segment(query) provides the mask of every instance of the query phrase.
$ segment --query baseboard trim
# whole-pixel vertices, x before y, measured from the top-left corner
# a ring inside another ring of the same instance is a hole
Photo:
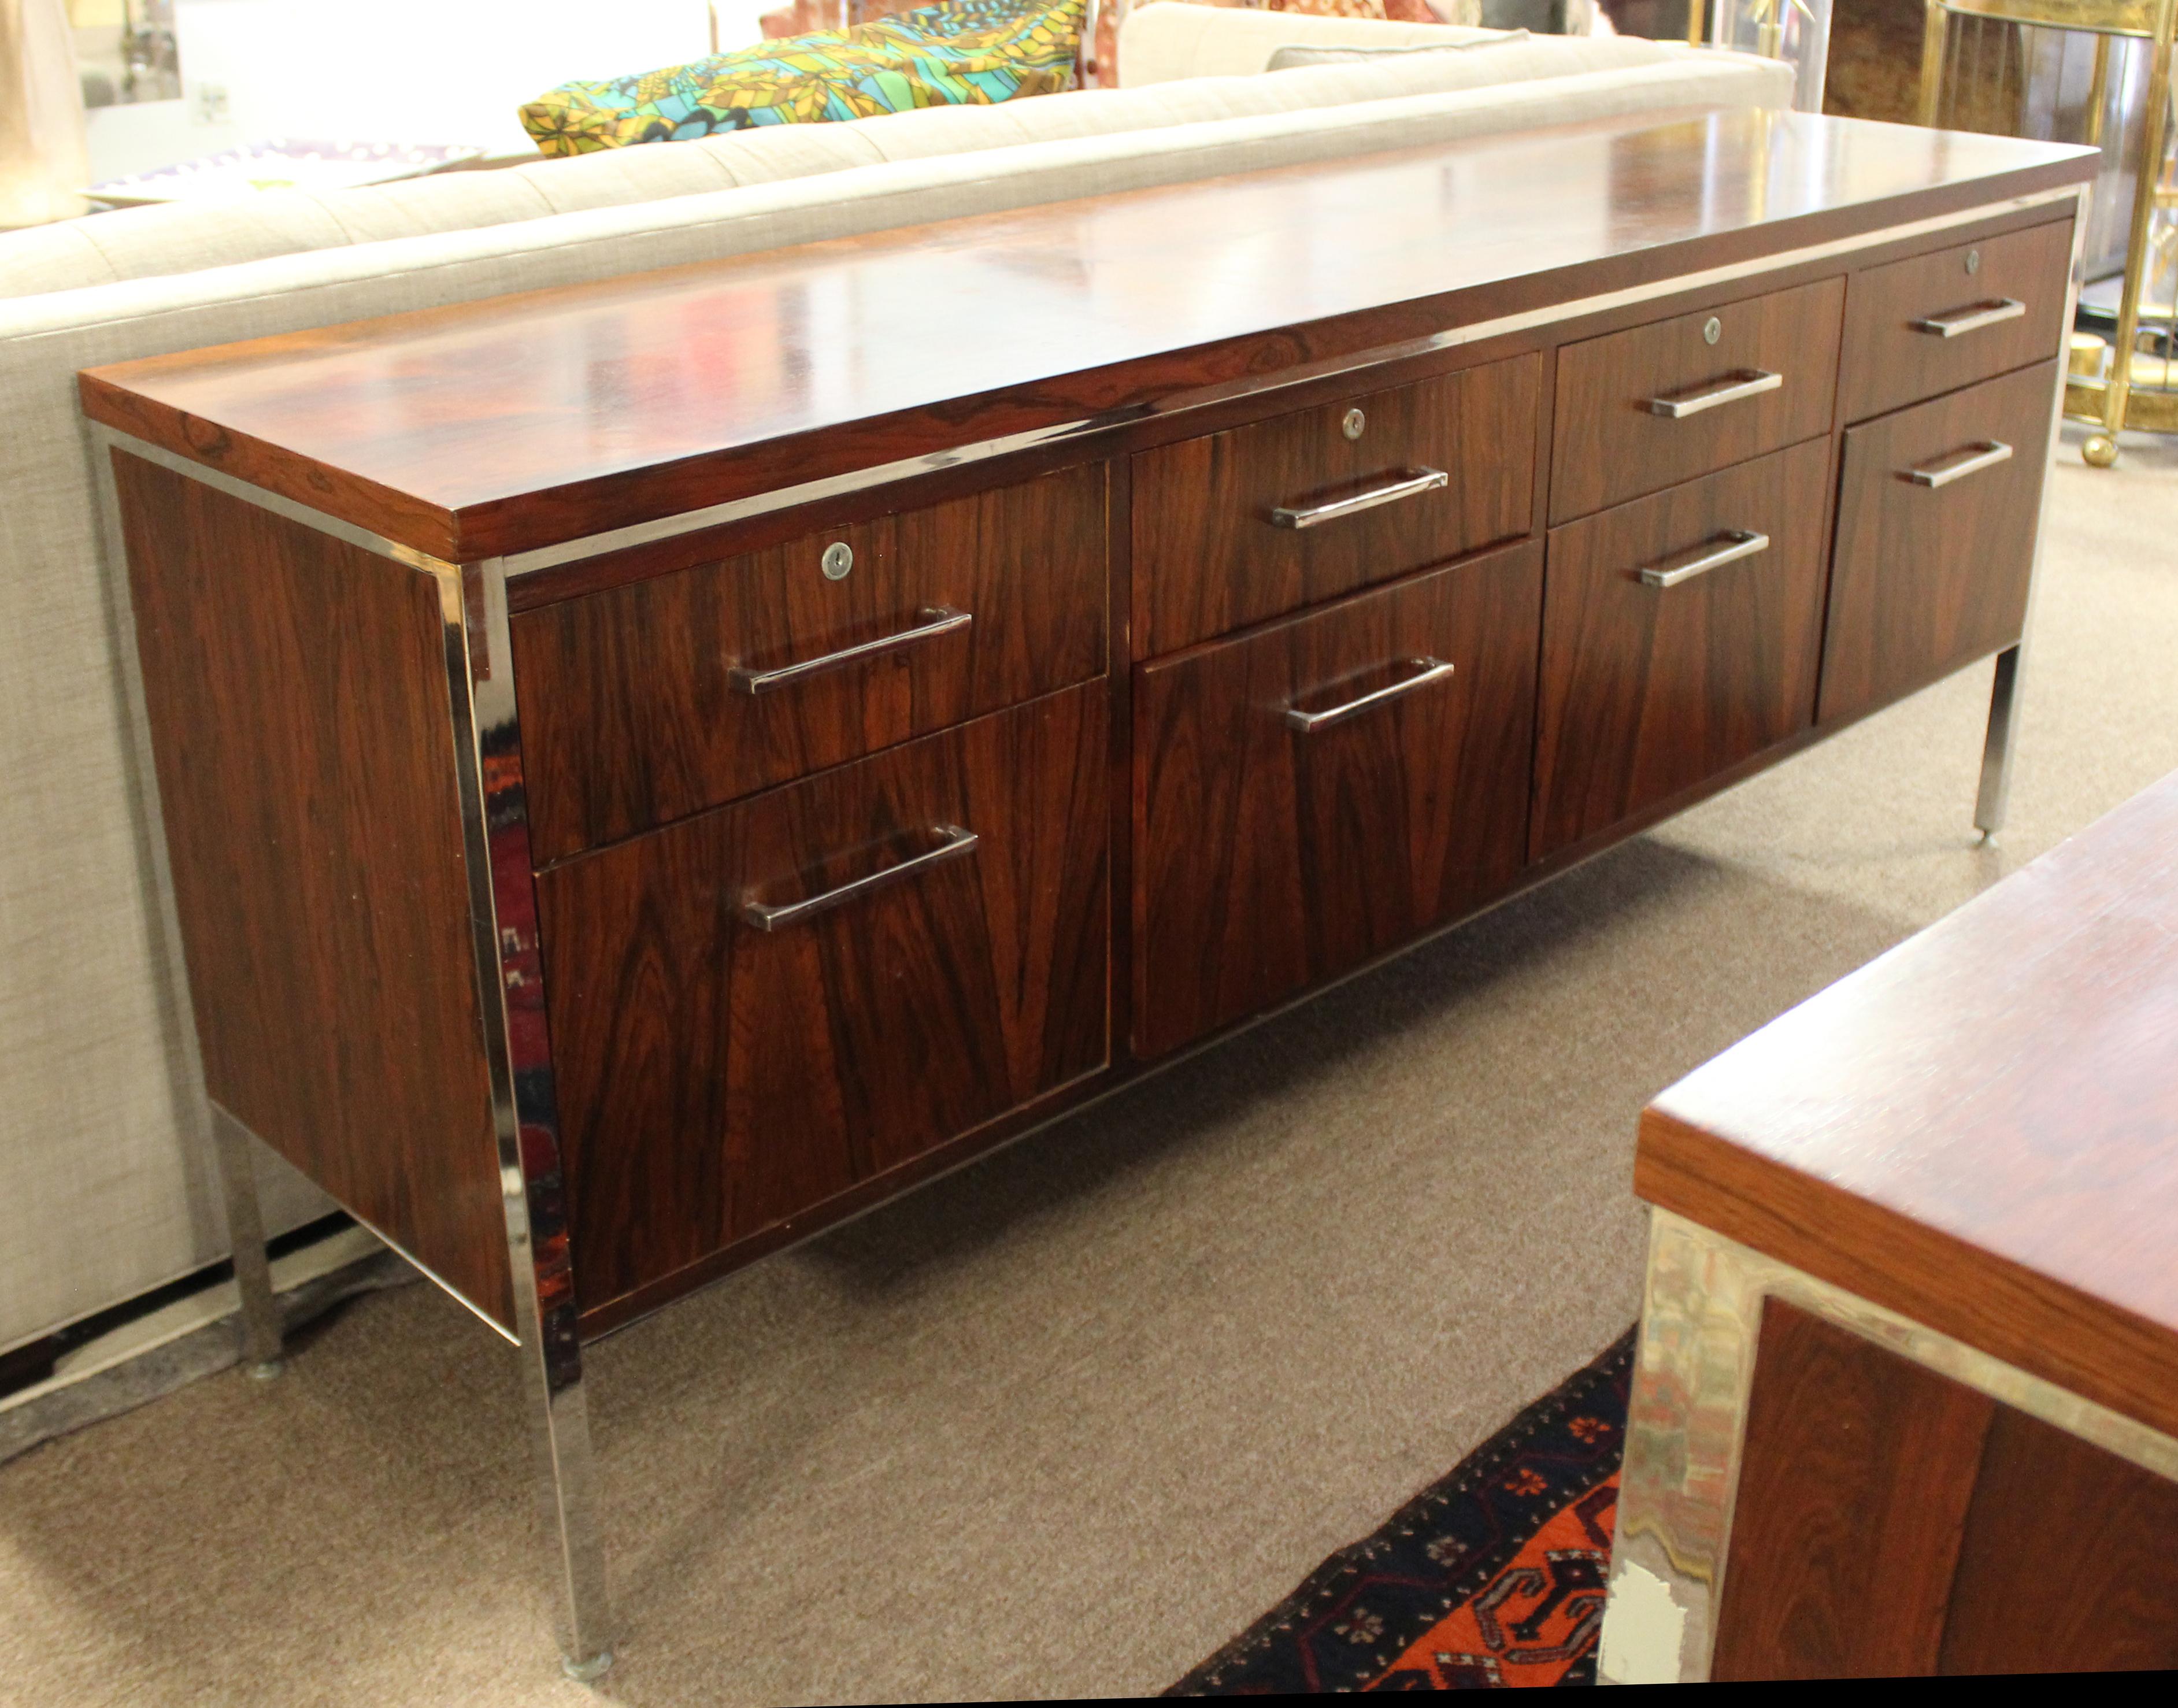
[[[230,1262],[222,1260],[0,1356],[0,1463],[56,1437],[123,1413],[238,1362],[238,1339],[232,1320],[239,1306]],[[286,1329],[290,1333],[353,1296],[421,1278],[413,1268],[343,1213],[335,1213],[270,1242],[273,1280]]]

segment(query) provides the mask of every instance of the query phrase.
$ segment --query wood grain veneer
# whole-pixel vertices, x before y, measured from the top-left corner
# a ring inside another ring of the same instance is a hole
[[[2178,1013],[2178,776],[2166,780],[1927,930],[1784,1015],[1665,1092],[1642,1115],[1634,1185],[1643,1198],[2168,1433],[2178,1434],[2178,1270],[2169,1262],[2167,1206],[2178,1200],[2178,1080],[2168,1070]]]
[[[2178,1563],[2169,1541],[2178,1517],[2178,1486],[2078,1437],[1900,1357],[1885,1348],[1773,1298],[1765,1306],[1750,1393],[1711,1675],[1715,1682],[2166,1670],[2178,1664]]]
[[[497,1322],[512,1324],[503,1210],[478,997],[439,597],[435,580],[137,458],[115,452],[113,460],[159,791],[208,1092],[291,1162]]]
[[[1848,430],[1845,435],[1818,717],[1826,723],[1882,704],[2020,638],[2024,624],[2056,378],[2055,363],[2046,362]],[[1992,441],[2012,446],[2011,460],[1933,489],[1909,483],[1903,474]]]
[[[1813,720],[1825,590],[1830,441],[1822,438],[1557,528],[1551,533],[1542,643],[1530,857],[1539,857],[1591,836],[1786,738]],[[1644,585],[1639,572],[1735,529],[1766,534],[1769,549],[1669,588]]]
[[[1427,574],[1248,636],[1139,668],[1136,685],[1135,1053],[1151,1058],[1408,940],[1508,889],[1521,867],[1530,743],[1541,548],[1532,542]],[[1305,735],[1287,725],[1288,707],[1318,710],[1398,681],[1422,656],[1453,664],[1453,676]]]
[[[1946,1675],[2178,1670],[2178,1486],[2056,1427],[2007,1407],[1997,1407],[1985,1443],[1950,1595],[1946,1624],[1935,1670]]]
[[[1944,1637],[1951,1586],[1994,1402],[1774,1298],[1763,1311],[1710,1677],[1715,1682],[1913,1676],[1934,1672]]]
[[[1644,114],[1041,205],[122,364],[84,375],[81,395],[93,418],[420,550],[457,560],[516,551],[963,445],[1159,407],[1230,382],[1256,383],[1505,315],[2085,181],[2093,151],[1745,109],[1677,119]],[[930,359],[933,304],[962,330]],[[852,384],[840,383],[835,353],[856,352]],[[1216,288],[1175,291],[1185,278],[1216,279]]]
[[[1002,712],[550,868],[538,879],[578,1293],[586,1313],[687,1268],[1102,1065],[1107,1059],[1108,755],[1103,684],[1097,682]],[[752,929],[739,915],[745,900],[785,902],[863,877],[922,851],[933,826],[971,829],[982,840],[971,852],[774,933]]]
[[[759,552],[519,614],[512,621],[536,858],[545,862],[1101,674],[1106,667],[1106,469],[1095,463],[934,506],[802,536]],[[729,675],[736,664],[771,668],[906,630],[928,608],[969,614],[967,629],[755,697],[736,690]],[[823,573],[822,554],[835,541],[852,550],[852,567],[839,580]]]
[[[1140,656],[1152,656],[1521,535],[1530,527],[1540,359],[1531,353],[1388,391],[1359,392],[1246,426],[1136,454],[1133,471],[1134,558],[1139,567],[1136,630]],[[1315,504],[1371,488],[1419,470],[1445,473],[1447,485],[1300,530],[1272,524],[1274,508]],[[1344,424],[1358,410],[1364,424],[1358,437],[1349,437]]]
[[[1845,281],[1834,277],[1710,309],[1701,309],[1643,326],[1571,344],[1559,352],[1550,514],[1558,523],[1823,433],[1831,425]],[[1650,401],[1672,398],[1756,370],[1781,376],[1779,387],[1677,419],[1655,414]]]
[[[2063,222],[1947,246],[1933,253],[1863,271],[1852,276],[1847,303],[1843,363],[1839,386],[1839,418],[1848,424],[2038,361],[2062,346],[2071,259],[2071,224]],[[2027,311],[2018,318],[1945,338],[1916,330],[1914,321],[2004,299],[2019,301]]]

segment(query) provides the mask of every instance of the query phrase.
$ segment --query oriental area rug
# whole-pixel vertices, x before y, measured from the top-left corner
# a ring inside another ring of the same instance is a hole
[[[1368,1538],[1334,1553],[1277,1607],[1165,1693],[1168,1695],[1240,1695],[1569,1685],[1594,1683],[1635,1338],[1632,1330],[1591,1364],[1528,1409]]]

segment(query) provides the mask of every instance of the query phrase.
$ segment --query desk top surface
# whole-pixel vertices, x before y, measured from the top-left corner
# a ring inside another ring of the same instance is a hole
[[[1291,167],[982,215],[119,364],[83,375],[85,408],[95,419],[422,550],[462,560],[534,548],[960,446],[1138,414],[1215,386],[1261,380],[1480,321],[2085,181],[2098,157],[2091,150],[1745,108],[1688,118],[1649,114]]]
[[[2178,773],[2174,775],[1934,925],[1771,1023],[1664,1092],[1644,1114],[1635,1184],[1644,1198],[2169,1432],[2178,1434]]]

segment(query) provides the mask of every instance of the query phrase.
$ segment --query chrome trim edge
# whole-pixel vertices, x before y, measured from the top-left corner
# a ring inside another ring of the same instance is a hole
[[[2020,195],[1873,231],[1504,316],[1354,353],[1296,365],[1272,376],[1227,381],[1048,427],[903,459],[506,556],[504,561],[510,580],[557,566],[931,473],[1244,397],[1272,394],[1288,387],[1674,295],[1981,222],[2076,197],[2076,188],[2061,188]]]

